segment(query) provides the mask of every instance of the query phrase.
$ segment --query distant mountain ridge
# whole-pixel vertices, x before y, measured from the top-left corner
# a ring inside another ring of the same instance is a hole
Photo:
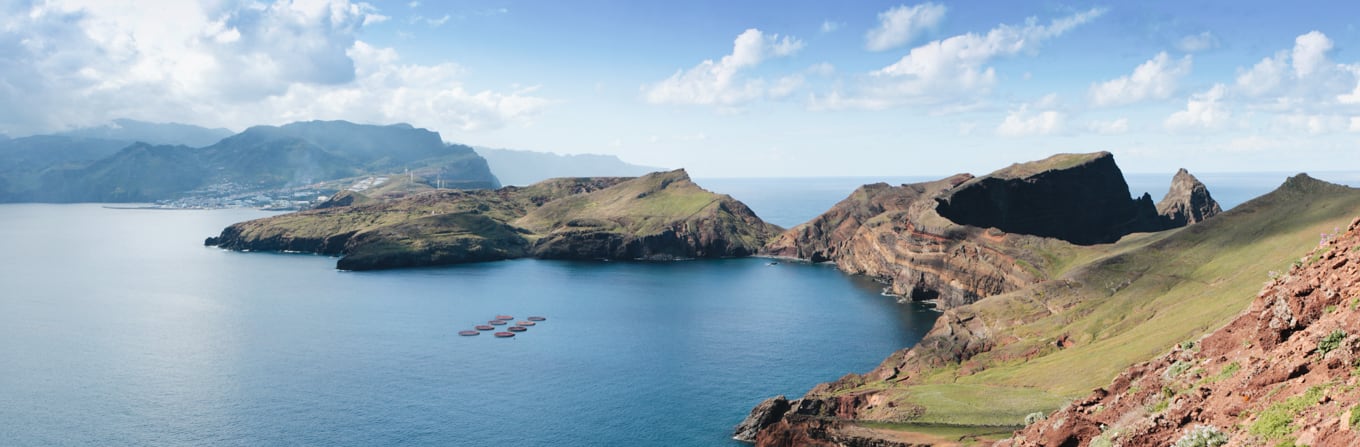
[[[307,121],[278,126],[256,126],[200,146],[189,146],[215,138],[226,129],[210,129],[178,124],[165,125],[119,120],[119,127],[107,127],[0,141],[0,202],[142,202],[175,198],[195,189],[213,186],[244,191],[297,186],[328,180],[421,170],[422,174],[439,179],[444,185],[457,188],[497,188],[499,183],[486,164],[469,146],[445,144],[438,133],[404,124],[383,126],[358,124],[342,121]],[[97,138],[91,136],[138,137],[137,141]],[[174,145],[142,141],[179,142]]]
[[[143,142],[155,145],[181,145],[193,147],[208,146],[234,134],[231,130],[224,128],[209,128],[177,123],[152,123],[129,119],[115,119],[108,125],[80,129],[58,133],[54,135],[80,138],[135,142]]]
[[[588,154],[566,155],[544,152],[478,147],[474,147],[477,153],[486,159],[491,169],[504,185],[525,186],[552,178],[575,177],[633,177],[667,169],[658,167],[644,166],[627,163],[612,155]]]

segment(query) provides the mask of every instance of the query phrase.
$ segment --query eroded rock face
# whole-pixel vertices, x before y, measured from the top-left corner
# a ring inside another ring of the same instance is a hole
[[[1161,222],[1148,194],[1131,200],[1127,184],[1112,155],[1106,151],[1092,154],[1059,154],[1044,160],[1015,165],[968,181],[938,196],[937,213],[955,223],[979,227],[993,227],[1008,232],[1056,238],[1076,244],[1086,245],[1113,242],[1132,232],[1159,231],[1170,227]]]
[[[1247,310],[1227,326],[1205,337],[1195,347],[1176,347],[1169,354],[1131,367],[1116,377],[1110,385],[1076,401],[1039,423],[1024,429],[1000,446],[1086,445],[1099,435],[1121,446],[1169,446],[1197,426],[1210,426],[1232,440],[1229,445],[1247,445],[1252,440],[1268,446],[1292,439],[1296,445],[1327,446],[1360,446],[1360,427],[1353,423],[1350,415],[1360,412],[1360,393],[1352,370],[1360,359],[1360,313],[1353,304],[1360,295],[1360,219],[1356,219],[1339,235],[1335,235],[1303,258],[1289,272],[1270,281]]]
[[[1027,270],[1023,264],[1044,263],[1044,259],[1025,259],[1025,263],[1017,263],[1017,255],[1025,257],[1021,251],[1007,249],[1007,243],[1028,238],[956,225],[936,214],[934,197],[971,179],[971,175],[961,174],[937,181],[895,186],[877,184],[861,187],[826,213],[781,235],[762,250],[765,255],[799,258],[815,262],[833,261],[845,272],[878,278],[892,294],[913,300],[933,300],[945,308],[972,302],[979,298],[1016,289],[1036,280],[1035,272]]]
[[[1167,224],[1176,227],[1200,222],[1222,212],[1220,206],[1211,196],[1206,186],[1182,167],[1174,176],[1169,191],[1157,205],[1157,212],[1166,220]]]
[[[755,442],[757,434],[760,430],[780,420],[790,408],[790,403],[784,396],[780,395],[766,400],[757,405],[743,421],[735,428],[733,438],[739,441],[748,442]]]

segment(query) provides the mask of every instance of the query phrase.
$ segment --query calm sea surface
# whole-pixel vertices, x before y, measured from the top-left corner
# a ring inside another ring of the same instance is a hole
[[[825,267],[748,259],[659,263],[516,261],[401,271],[355,273],[335,271],[333,257],[229,252],[200,246],[202,239],[237,221],[269,215],[253,210],[179,211],[121,210],[92,205],[0,205],[0,410],[0,445],[644,445],[699,446],[732,445],[730,430],[756,402],[774,394],[800,395],[814,384],[873,367],[892,351],[913,344],[931,325],[937,313],[878,295],[880,285]],[[742,199],[766,220],[788,227],[814,217],[866,181],[901,183],[925,178],[699,179],[701,186]],[[1275,188],[1285,175],[1203,176],[1225,208]],[[513,339],[455,335],[498,314],[547,316],[549,320]],[[1159,199],[1171,176],[1132,176],[1129,183]],[[1358,175],[1317,176],[1354,185]]]
[[[831,267],[746,259],[660,263],[514,261],[429,269],[360,273],[335,271],[333,257],[229,252],[202,246],[202,239],[237,221],[267,215],[251,210],[185,211],[119,210],[93,205],[0,205],[0,348],[0,445],[515,445],[536,446],[653,445],[694,446],[733,445],[729,431],[760,399],[777,394],[800,395],[814,384],[873,367],[894,350],[914,343],[933,321],[937,313],[880,296],[878,284],[844,275]],[[499,314],[547,316],[548,320],[514,339],[456,335]]]

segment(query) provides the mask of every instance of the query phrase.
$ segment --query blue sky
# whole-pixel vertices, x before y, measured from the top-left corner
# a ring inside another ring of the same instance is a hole
[[[447,140],[466,144],[569,153],[607,153],[638,164],[688,168],[695,176],[882,176],[978,173],[1060,152],[1112,151],[1127,172],[1171,172],[1182,166],[1195,172],[1360,170],[1360,35],[1355,27],[1360,7],[1350,2],[1308,2],[1306,7],[1278,2],[864,2],[402,1],[136,1],[57,0],[0,2],[0,95],[0,130],[11,137],[98,124],[121,117],[233,128],[311,119],[342,119],[371,123],[407,122],[441,132]]]

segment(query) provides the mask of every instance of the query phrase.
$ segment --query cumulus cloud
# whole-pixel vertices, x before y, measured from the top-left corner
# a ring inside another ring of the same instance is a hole
[[[1326,55],[1333,47],[1333,42],[1321,32],[1313,31],[1296,38],[1295,46],[1292,52],[1292,58],[1295,75],[1300,78],[1304,78],[1317,72],[1328,63]]]
[[[402,64],[396,50],[374,47],[358,41],[349,53],[357,65],[357,81],[343,86],[330,86],[310,84],[295,84],[284,94],[268,98],[263,107],[287,121],[310,119],[346,119],[370,122],[408,122],[417,126],[435,129],[473,131],[500,128],[514,121],[531,117],[548,104],[548,100],[533,95],[536,87],[527,87],[508,93],[468,90],[458,81],[463,69],[452,63],[433,65]]]
[[[912,6],[901,5],[878,14],[879,25],[868,31],[865,36],[867,49],[871,51],[883,51],[896,48],[909,42],[926,31],[937,27],[944,17],[947,9],[944,5],[933,3],[926,3]]]
[[[820,27],[820,31],[823,33],[830,33],[836,31],[844,25],[841,23],[828,20],[824,20]]]
[[[1175,92],[1178,80],[1190,73],[1191,65],[1191,56],[1185,56],[1178,61],[1173,62],[1166,52],[1162,52],[1137,67],[1132,74],[1091,86],[1089,95],[1094,106],[1110,106],[1131,104],[1151,99],[1164,99],[1169,97]]]
[[[1008,137],[1018,137],[1044,135],[1050,135],[1061,130],[1065,120],[1065,115],[1058,111],[1050,110],[1035,113],[1031,113],[1026,106],[1019,109],[1009,112],[1003,121],[997,128],[997,134]]]
[[[1275,90],[1284,80],[1288,66],[1288,53],[1280,52],[1273,56],[1264,58],[1247,70],[1240,71],[1236,81],[1237,88],[1250,96],[1259,96]]]
[[[847,94],[837,91],[813,99],[812,106],[819,109],[863,108],[868,109],[881,109],[908,104],[938,104],[948,102],[965,102],[987,93],[996,82],[997,76],[995,69],[985,64],[998,57],[1037,53],[1043,42],[1061,35],[1078,26],[1096,19],[1104,13],[1104,9],[1094,9],[1054,20],[1043,26],[1031,17],[1024,25],[1001,25],[983,34],[969,33],[931,42],[911,49],[909,53],[893,64],[870,73],[857,92]]]
[[[117,117],[235,127],[319,117],[386,122],[422,122],[434,128],[487,129],[530,116],[548,102],[525,91],[505,93],[466,90],[459,81],[457,66],[401,64],[395,50],[374,48],[357,39],[361,29],[388,19],[368,3],[340,0],[249,2],[146,1],[119,3],[90,0],[63,0],[0,6],[0,78],[0,132],[27,134],[100,124]]]
[[[1167,129],[1173,131],[1185,131],[1205,129],[1217,129],[1223,127],[1227,122],[1230,116],[1230,112],[1222,102],[1227,88],[1222,84],[1216,84],[1207,91],[1193,95],[1188,99],[1186,109],[1175,112],[1166,119],[1164,124]]]
[[[1360,66],[1341,64],[1331,61],[1327,55],[1334,49],[1334,42],[1322,32],[1312,31],[1295,38],[1293,49],[1283,50],[1264,58],[1249,69],[1240,70],[1236,82],[1236,87],[1241,93],[1254,97],[1274,97],[1289,106],[1305,103],[1326,104],[1334,101],[1348,105],[1356,98],[1349,96],[1360,81]]]
[[[1200,52],[1219,47],[1219,41],[1210,31],[1205,31],[1198,34],[1187,35],[1181,38],[1176,45],[1177,49],[1186,53],[1191,53]]]
[[[995,130],[998,135],[1008,137],[1018,137],[1048,135],[1060,132],[1065,125],[1066,115],[1054,109],[1060,106],[1058,94],[1048,94],[1031,103],[1021,105],[1019,108],[1011,110]]]
[[[769,59],[789,56],[799,51],[804,45],[801,40],[788,36],[781,37],[777,34],[767,35],[757,29],[748,29],[735,38],[732,52],[718,60],[706,60],[691,69],[678,71],[667,79],[644,88],[645,99],[651,104],[689,104],[733,106],[761,98],[786,96],[801,81],[801,77],[792,77],[781,79],[772,84],[761,78],[748,79],[742,74]]]

